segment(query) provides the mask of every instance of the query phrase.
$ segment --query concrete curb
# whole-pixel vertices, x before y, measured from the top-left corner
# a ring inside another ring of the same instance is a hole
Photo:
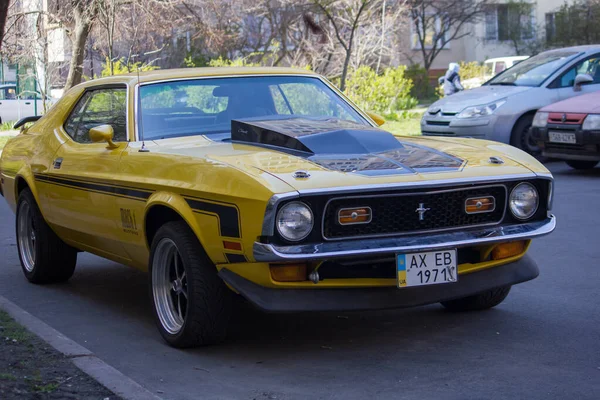
[[[162,400],[162,399],[100,359],[89,350],[63,335],[45,323],[2,296],[0,296],[0,308],[5,311],[20,324],[58,351],[70,359],[76,366],[115,394],[126,400]]]

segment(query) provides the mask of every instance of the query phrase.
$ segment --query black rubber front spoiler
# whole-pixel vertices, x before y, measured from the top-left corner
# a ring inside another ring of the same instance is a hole
[[[318,284],[311,288],[303,289],[274,289],[260,286],[224,268],[218,273],[223,280],[258,308],[270,312],[331,311],[349,311],[402,308],[430,304],[468,296],[493,288],[520,283],[536,278],[539,273],[538,265],[526,254],[521,260],[512,263],[465,275],[460,275],[457,283],[434,285],[399,289],[394,287],[390,288],[323,289],[318,289]]]

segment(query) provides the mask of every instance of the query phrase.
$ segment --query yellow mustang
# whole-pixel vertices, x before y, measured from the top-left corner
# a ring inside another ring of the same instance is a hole
[[[16,215],[17,246],[24,274],[32,283],[66,282],[74,272],[78,252],[85,251],[149,272],[149,288],[158,329],[169,345],[185,347],[216,343],[225,337],[235,293],[266,311],[355,310],[406,307],[440,302],[451,310],[487,309],[503,301],[512,285],[535,278],[540,270],[526,254],[531,238],[550,233],[556,225],[551,213],[553,176],[537,161],[514,147],[483,140],[396,136],[377,127],[383,123],[379,116],[361,111],[325,79],[309,71],[278,68],[207,68],[158,71],[99,79],[74,87],[43,117],[6,144],[0,160],[1,191]]]

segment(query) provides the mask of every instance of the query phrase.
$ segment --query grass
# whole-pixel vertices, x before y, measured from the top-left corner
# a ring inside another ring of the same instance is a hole
[[[7,121],[9,122],[4,122],[0,124],[0,131],[4,131],[13,130],[13,127],[15,123],[14,121]]]
[[[420,122],[420,117],[418,118],[405,119],[397,121],[387,121],[381,128],[395,134],[408,135],[421,135]]]
[[[0,325],[2,328],[0,331],[0,338],[4,340],[8,339],[9,341],[14,339],[20,342],[28,342],[31,337],[30,333],[17,323],[5,312],[0,310]]]

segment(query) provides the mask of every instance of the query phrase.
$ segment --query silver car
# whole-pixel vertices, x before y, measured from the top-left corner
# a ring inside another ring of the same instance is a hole
[[[439,100],[430,106],[421,120],[421,128],[423,135],[431,136],[468,137],[493,140],[511,144],[533,154],[539,154],[540,150],[535,141],[531,138],[530,129],[534,115],[539,108],[577,95],[600,90],[600,45],[558,49],[544,52],[521,62],[496,76],[478,88],[467,90]]]

